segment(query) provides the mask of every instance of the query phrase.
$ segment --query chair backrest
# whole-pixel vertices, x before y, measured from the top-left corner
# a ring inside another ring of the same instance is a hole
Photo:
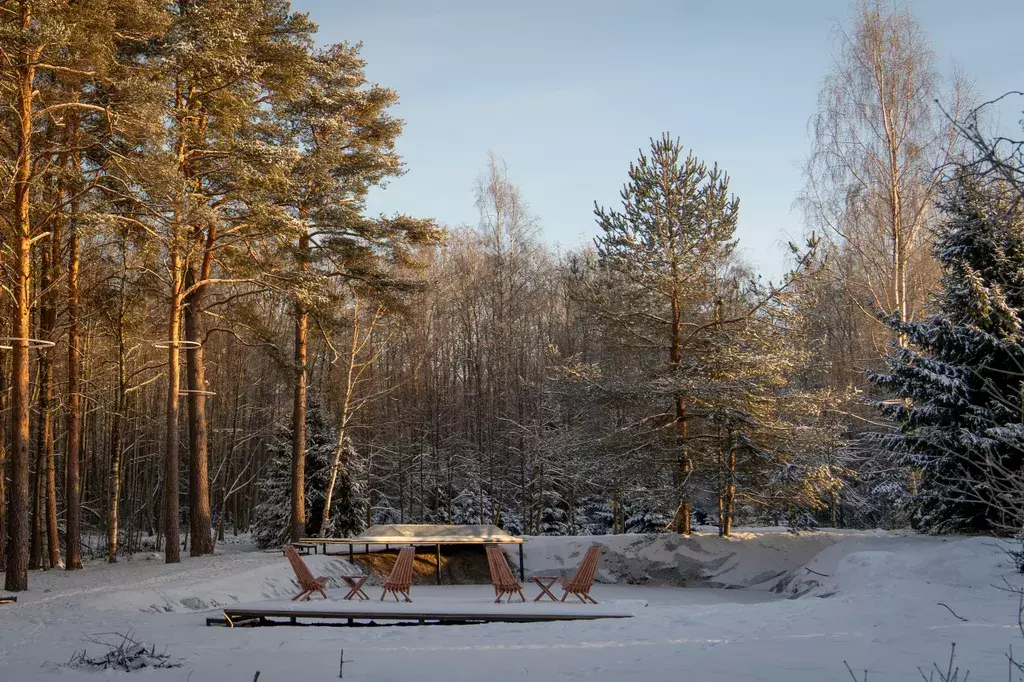
[[[492,582],[495,586],[510,587],[514,587],[518,588],[520,585],[518,580],[516,580],[509,567],[503,551],[496,545],[487,545],[486,549]]]
[[[301,587],[306,588],[310,588],[317,584],[315,579],[303,560],[298,554],[292,545],[285,546],[285,553],[291,565]]]
[[[400,550],[395,564],[387,581],[388,584],[408,589],[412,583],[412,571],[415,552],[415,548],[411,547],[407,547]]]
[[[593,545],[587,551],[582,562],[581,562],[569,584],[570,591],[586,591],[591,587],[596,571],[601,551],[601,545]]]

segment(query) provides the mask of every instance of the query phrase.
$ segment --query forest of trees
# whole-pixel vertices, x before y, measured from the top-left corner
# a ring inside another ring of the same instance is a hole
[[[558,250],[542,240],[541,223],[499,156],[483,157],[474,195],[478,224],[446,227],[425,216],[367,214],[367,193],[405,171],[395,147],[403,124],[390,113],[398,93],[367,81],[358,44],[316,46],[316,26],[281,0],[21,0],[0,6],[0,252],[0,558],[8,591],[28,588],[28,569],[81,568],[83,555],[117,558],[144,548],[163,551],[167,562],[211,553],[226,534],[250,533],[265,548],[307,536],[357,533],[371,523],[493,523],[517,534],[689,533],[696,523],[730,535],[733,523],[918,527],[926,531],[1019,531],[1024,514],[1023,453],[1024,162],[1017,142],[992,136],[964,75],[941,76],[927,38],[908,10],[866,0],[837,32],[835,66],[823,84],[800,198],[808,237],[791,248],[785,276],[768,282],[741,259],[736,233],[741,207],[725,169],[689,153],[680,138],[658,131],[636,160],[622,159],[622,193],[615,205],[596,205],[594,243]]]

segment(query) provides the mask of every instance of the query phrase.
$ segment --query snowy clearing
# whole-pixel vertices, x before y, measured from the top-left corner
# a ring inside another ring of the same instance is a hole
[[[1024,646],[1017,624],[1017,598],[996,588],[1006,579],[1016,586],[1021,580],[995,540],[988,538],[942,538],[841,531],[792,534],[773,529],[740,532],[730,541],[703,534],[687,539],[675,535],[529,538],[526,544],[527,573],[571,570],[590,541],[602,542],[606,549],[593,593],[608,608],[633,612],[633,619],[454,626],[345,628],[329,627],[205,628],[204,621],[220,605],[283,600],[294,594],[291,569],[280,553],[249,552],[246,546],[227,547],[222,554],[165,566],[157,555],[139,555],[115,565],[89,564],[85,571],[32,573],[30,590],[15,604],[0,606],[0,681],[126,679],[125,674],[152,681],[248,682],[258,669],[261,682],[337,680],[339,654],[344,647],[346,680],[478,680],[571,680],[849,680],[843,660],[873,681],[921,679],[917,669],[948,658],[950,642],[957,642],[957,663],[977,680],[1006,679],[1009,646]],[[133,672],[100,672],[65,666],[78,650],[100,657],[106,649],[90,641],[130,631],[134,639],[169,655],[181,667]],[[489,604],[493,598],[489,586],[416,587],[412,595],[422,603]],[[348,567],[340,557],[306,556],[314,575],[337,575]],[[679,583],[733,587],[670,587]],[[531,583],[526,589],[529,599],[539,592]]]

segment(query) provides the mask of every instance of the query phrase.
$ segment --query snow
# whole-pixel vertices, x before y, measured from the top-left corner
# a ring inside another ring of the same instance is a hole
[[[525,549],[527,572],[571,571],[587,546],[596,541],[605,547],[594,595],[608,609],[629,611],[633,618],[566,622],[407,627],[207,628],[204,624],[217,605],[279,601],[295,593],[291,570],[280,552],[257,552],[244,545],[221,546],[219,554],[165,566],[158,555],[141,555],[114,565],[90,562],[84,572],[32,572],[29,590],[15,604],[0,606],[0,682],[126,680],[185,682],[249,681],[259,669],[261,682],[337,679],[338,659],[344,648],[345,679],[362,680],[616,680],[782,680],[793,682],[849,679],[843,660],[875,682],[920,679],[917,669],[948,658],[950,643],[955,641],[959,667],[971,671],[970,679],[1006,679],[1009,646],[1024,647],[1017,623],[1017,597],[999,589],[1005,579],[1018,586],[1022,580],[994,538],[941,538],[877,532],[822,531],[797,535],[777,529],[744,529],[728,541],[711,534],[574,538],[528,538]],[[65,666],[77,648],[98,656],[105,651],[86,641],[97,634],[130,631],[134,639],[151,645],[182,663],[181,668],[99,673]],[[411,592],[418,604],[488,605],[494,598],[489,586],[416,587]],[[305,558],[314,575],[336,575],[349,568],[343,558],[312,555]],[[528,598],[539,593],[535,585],[526,586]]]

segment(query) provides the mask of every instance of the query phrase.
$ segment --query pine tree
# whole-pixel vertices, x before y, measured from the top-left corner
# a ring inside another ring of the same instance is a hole
[[[359,45],[338,44],[312,53],[304,65],[301,86],[276,106],[274,122],[280,127],[281,144],[295,157],[286,178],[271,191],[275,202],[289,216],[277,238],[288,265],[294,322],[293,349],[294,373],[292,423],[297,437],[293,445],[293,487],[302,478],[301,431],[306,409],[308,334],[311,315],[323,329],[347,307],[350,292],[352,309],[358,309],[358,295],[348,286],[338,287],[337,283],[358,284],[369,290],[364,297],[392,295],[413,285],[394,266],[412,266],[411,249],[437,239],[434,223],[400,216],[374,219],[361,215],[368,189],[402,173],[402,164],[394,148],[403,123],[389,114],[389,108],[398,101],[395,91],[367,82]],[[354,315],[353,344],[349,358],[349,376],[340,416],[342,440],[358,401],[353,396],[358,377],[371,361],[357,358],[358,315]],[[303,512],[297,504],[293,511],[293,541]],[[340,466],[340,446],[335,459]],[[356,373],[353,366],[361,362]]]
[[[941,207],[945,215],[937,234],[935,256],[942,268],[941,289],[935,300],[938,313],[921,322],[903,323],[892,317],[885,322],[910,342],[906,348],[894,344],[885,358],[887,371],[870,376],[873,383],[896,399],[881,403],[880,410],[897,424],[896,432],[875,434],[874,439],[890,452],[898,464],[921,471],[920,491],[916,499],[915,525],[928,532],[990,531],[1013,524],[1001,514],[999,471],[1016,472],[1024,459],[1024,435],[1021,431],[1021,380],[1024,375],[1024,315],[1024,218],[1018,198],[1001,183],[983,184],[968,170],[962,170],[944,188]]]
[[[629,303],[615,310],[605,307],[604,317],[614,320],[630,343],[668,350],[660,375],[680,373],[694,328],[691,320],[700,315],[719,269],[728,262],[736,246],[734,234],[738,217],[739,200],[728,192],[729,177],[715,165],[710,168],[691,154],[684,157],[680,142],[666,133],[658,140],[651,139],[650,156],[643,154],[629,168],[629,181],[621,191],[622,211],[594,208],[602,235],[595,239],[599,266],[607,270],[616,286],[610,297]],[[689,534],[691,510],[690,491],[693,462],[687,441],[688,396],[680,392],[671,396],[678,466],[677,477],[680,498],[673,525],[680,533]]]

